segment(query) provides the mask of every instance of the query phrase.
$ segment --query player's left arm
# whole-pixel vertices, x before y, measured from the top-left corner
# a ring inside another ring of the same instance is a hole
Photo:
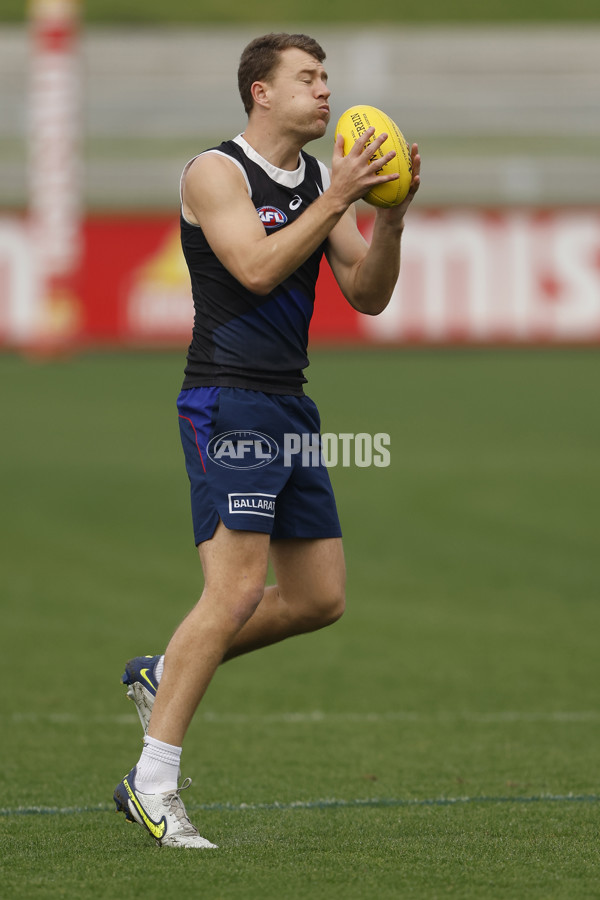
[[[413,175],[410,188],[406,198],[399,206],[389,209],[377,209],[373,233],[370,244],[365,241],[357,228],[355,208],[350,207],[331,232],[328,239],[326,255],[335,277],[346,299],[357,311],[370,315],[377,315],[385,309],[391,297],[399,275],[401,237],[404,226],[404,217],[420,185],[420,158],[417,145],[413,144],[411,152],[413,168]]]

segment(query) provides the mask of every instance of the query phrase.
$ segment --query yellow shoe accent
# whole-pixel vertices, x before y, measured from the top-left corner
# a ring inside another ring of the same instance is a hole
[[[163,817],[161,821],[158,823],[153,822],[147,815],[137,798],[135,793],[125,777],[123,783],[129,796],[141,817],[145,825],[153,836],[159,841],[164,836],[166,828],[166,819]]]
[[[152,689],[156,692],[158,688],[157,687],[148,676],[149,668],[144,668],[140,670],[141,677],[149,684]]]

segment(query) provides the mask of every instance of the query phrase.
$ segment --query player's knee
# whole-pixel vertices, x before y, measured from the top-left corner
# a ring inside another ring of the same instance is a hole
[[[328,624],[332,624],[340,619],[343,614],[344,614],[346,606],[345,589],[342,587],[330,597],[327,612]]]
[[[248,580],[241,584],[237,583],[229,583],[226,590],[222,587],[217,591],[207,586],[197,607],[204,618],[208,617],[219,623],[219,627],[232,634],[236,634],[252,616],[261,601],[264,591],[264,586],[260,580]]]
[[[240,585],[236,591],[232,594],[232,598],[230,604],[230,611],[233,621],[240,627],[244,625],[253,614],[262,600],[264,593],[264,584],[258,581],[255,583],[247,583]]]
[[[316,601],[312,611],[316,628],[325,627],[334,623],[340,619],[345,610],[345,591],[343,585],[332,587],[327,591],[322,593]]]

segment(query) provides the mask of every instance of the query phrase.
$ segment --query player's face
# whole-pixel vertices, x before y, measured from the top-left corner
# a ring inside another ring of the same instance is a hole
[[[281,52],[279,64],[269,81],[269,91],[272,111],[282,131],[289,131],[303,135],[306,141],[315,139],[324,135],[330,116],[329,98],[331,93],[327,85],[327,74],[322,64],[308,53],[297,48],[289,48]]]

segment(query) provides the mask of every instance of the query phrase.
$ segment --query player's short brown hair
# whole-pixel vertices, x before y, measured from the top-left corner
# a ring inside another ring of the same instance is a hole
[[[297,48],[306,52],[322,63],[326,55],[321,46],[312,38],[303,34],[271,33],[256,38],[247,45],[241,56],[238,71],[238,85],[240,94],[245,110],[249,114],[253,106],[251,87],[254,82],[267,80],[279,63],[279,53],[289,48]]]

